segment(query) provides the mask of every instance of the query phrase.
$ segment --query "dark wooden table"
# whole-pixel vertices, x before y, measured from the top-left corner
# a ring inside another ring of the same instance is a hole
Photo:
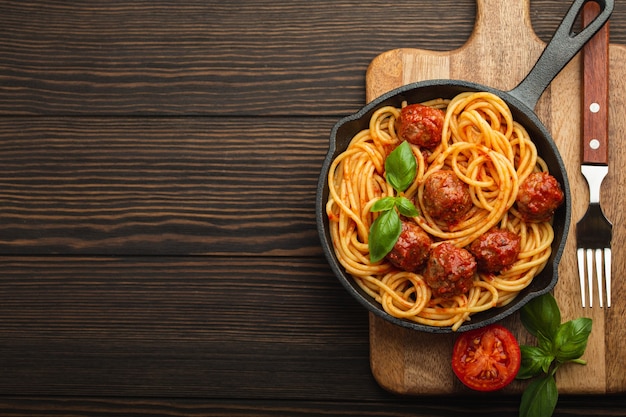
[[[490,396],[403,398],[383,391],[372,377],[369,365],[367,313],[345,292],[328,267],[319,244],[314,213],[316,182],[332,125],[364,104],[364,73],[372,58],[390,49],[412,47],[445,51],[462,46],[472,31],[475,11],[474,0],[374,1],[93,1],[0,1],[0,415],[38,415],[107,416],[111,415],[300,416],[324,415],[371,416],[517,415],[518,396]],[[616,395],[561,397],[555,416],[626,415],[626,397]],[[540,38],[547,41],[571,2],[560,0],[533,0],[530,4],[533,25]],[[611,43],[626,44],[626,2],[619,2],[611,22]]]

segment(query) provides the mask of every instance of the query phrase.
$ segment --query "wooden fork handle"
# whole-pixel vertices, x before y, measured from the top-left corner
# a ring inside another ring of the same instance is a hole
[[[607,22],[588,42],[583,48],[583,129],[582,164],[608,165],[608,154],[609,140],[608,136],[609,76],[609,34]],[[582,16],[583,27],[587,25],[599,12],[599,5],[594,2],[590,2],[585,5]]]

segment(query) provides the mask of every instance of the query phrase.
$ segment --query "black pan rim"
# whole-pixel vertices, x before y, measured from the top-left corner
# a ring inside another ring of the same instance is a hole
[[[558,268],[567,240],[571,219],[571,196],[567,172],[559,151],[550,133],[531,108],[507,92],[469,81],[442,79],[433,79],[407,84],[383,94],[364,106],[357,112],[338,121],[331,130],[329,148],[323,163],[318,182],[316,198],[316,222],[324,254],[334,274],[339,280],[344,288],[363,306],[369,311],[384,320],[404,328],[430,333],[453,333],[452,327],[442,327],[430,326],[395,317],[385,312],[377,301],[357,290],[352,278],[343,268],[336,257],[328,235],[328,221],[325,209],[328,193],[327,175],[331,164],[337,154],[344,150],[337,147],[337,136],[340,129],[347,124],[367,118],[376,109],[384,105],[402,102],[404,96],[440,88],[452,89],[460,91],[487,91],[495,94],[504,100],[513,112],[517,121],[519,115],[525,119],[522,124],[526,127],[539,132],[556,166],[550,166],[551,172],[557,170],[565,198],[564,204],[556,211],[563,224],[558,241],[553,247],[551,258],[544,270],[550,266],[552,270],[551,278],[546,285],[536,290],[527,291],[507,306],[500,308],[483,319],[480,313],[473,315],[473,319],[461,325],[457,333],[471,330],[489,325],[500,321],[516,312],[530,300],[553,290],[558,280]]]

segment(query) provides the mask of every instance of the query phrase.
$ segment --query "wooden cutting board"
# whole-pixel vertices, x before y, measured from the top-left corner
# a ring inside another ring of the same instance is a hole
[[[551,132],[564,159],[570,182],[572,198],[572,224],[559,270],[559,280],[554,292],[565,320],[583,316],[593,318],[593,329],[584,358],[588,361],[588,366],[570,365],[561,368],[556,376],[560,394],[614,393],[626,391],[626,302],[624,298],[626,285],[620,273],[626,269],[626,228],[622,221],[626,199],[624,188],[626,180],[626,94],[626,47],[610,44],[610,169],[602,188],[601,203],[606,215],[613,223],[613,306],[609,309],[596,307],[583,309],[581,305],[575,253],[575,224],[582,216],[588,203],[588,189],[580,170],[581,94],[582,61],[580,54],[559,74],[543,95],[535,109],[539,117]],[[371,100],[392,89],[411,82],[437,78],[461,79],[476,82],[507,91],[513,88],[529,72],[545,46],[532,29],[528,0],[477,0],[477,17],[473,34],[463,47],[448,53],[417,49],[398,49],[381,54],[372,61],[366,75],[367,101]],[[412,395],[462,393],[468,391],[455,377],[450,367],[450,358],[455,335],[434,335],[411,331],[388,323],[370,313],[370,359],[373,375],[382,387],[394,393]],[[532,343],[521,324],[516,313],[503,323],[517,335],[522,344]],[[520,393],[526,383],[514,382],[503,393]]]

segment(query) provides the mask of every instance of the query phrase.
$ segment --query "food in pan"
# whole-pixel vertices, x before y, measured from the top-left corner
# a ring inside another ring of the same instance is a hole
[[[486,92],[467,92],[450,99],[437,99],[422,103],[403,104],[400,108],[385,106],[372,113],[368,128],[355,135],[345,151],[338,155],[330,166],[328,178],[329,196],[326,207],[333,247],[340,263],[364,291],[376,300],[388,314],[426,325],[458,328],[475,313],[510,303],[544,267],[550,255],[554,234],[550,220],[564,198],[558,181],[551,175],[526,130],[515,121],[506,103],[496,95]]]

